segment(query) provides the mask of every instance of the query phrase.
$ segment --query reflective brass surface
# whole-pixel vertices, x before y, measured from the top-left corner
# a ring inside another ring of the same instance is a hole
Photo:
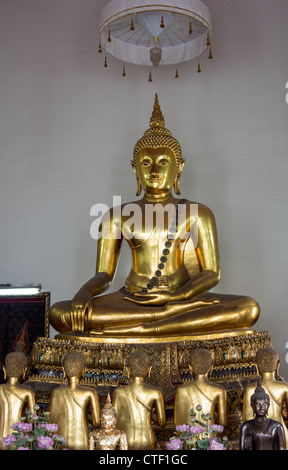
[[[79,383],[84,375],[86,364],[86,360],[84,356],[78,353],[68,353],[65,357],[63,363],[63,368],[68,381],[68,385],[62,385],[52,390],[50,398],[50,420],[58,425],[58,432],[66,439],[67,447],[71,450],[88,450],[88,407],[91,413],[94,427],[99,426],[100,418],[100,407],[98,394],[95,388],[84,386]]]
[[[157,440],[152,425],[152,421],[156,424],[163,428],[166,424],[164,396],[162,391],[154,386],[145,383],[145,379],[150,373],[150,359],[147,352],[138,352],[132,353],[128,361],[128,372],[132,379],[131,384],[123,386],[117,387],[113,394],[113,404],[117,413],[117,418],[116,427],[126,432],[129,450],[150,450],[157,449]],[[152,411],[155,407],[155,413]]]
[[[102,339],[114,337],[131,338],[154,338],[173,337],[181,340],[183,336],[194,334],[228,331],[238,329],[249,329],[259,317],[259,305],[253,298],[237,295],[227,295],[208,292],[219,282],[220,270],[216,225],[213,213],[207,206],[191,201],[183,201],[176,196],[180,194],[179,183],[184,164],[180,145],[166,128],[156,94],[154,107],[149,128],[135,146],[132,164],[137,183],[137,196],[143,191],[145,195],[132,203],[137,213],[142,215],[133,226],[128,226],[131,215],[129,203],[110,211],[102,222],[102,232],[109,236],[98,239],[98,248],[96,274],[79,291],[71,301],[62,301],[53,305],[50,312],[50,321],[53,327],[62,334],[81,335]],[[132,256],[132,265],[124,288],[117,292],[103,294],[111,285],[116,272],[121,246],[124,240],[129,244]],[[174,239],[166,246],[171,230],[169,217],[164,215],[161,225],[157,220],[157,214],[163,214],[163,208],[168,214],[171,207],[177,215],[178,210],[182,209]],[[149,219],[147,215],[154,208],[156,216]],[[194,226],[197,230],[197,239],[195,243]],[[169,254],[162,255],[168,249]],[[173,187],[176,197],[172,194]],[[192,209],[197,207],[197,213]]]
[[[99,429],[92,431],[89,435],[89,450],[128,450],[127,436],[124,431],[116,428],[116,413],[115,409],[111,404],[110,394],[108,394],[107,400],[105,405],[101,413],[101,425]]]
[[[175,425],[190,424],[190,409],[196,410],[197,405],[201,407],[202,413],[211,415],[213,422],[225,426],[227,422],[227,398],[225,388],[221,385],[211,382],[208,378],[208,374],[213,365],[212,355],[210,351],[202,347],[191,352],[189,365],[190,371],[194,374],[194,378],[190,383],[186,383],[178,387],[176,391],[174,414],[174,419]],[[217,416],[215,411],[217,408]]]
[[[20,418],[25,416],[25,410],[28,409],[33,410],[35,403],[35,395],[32,389],[28,386],[20,382],[24,380],[27,367],[27,359],[24,353],[16,352],[12,352],[7,355],[5,359],[5,366],[3,366],[4,374],[4,378],[8,380],[6,383],[0,385],[0,449],[5,449],[1,438],[12,434],[12,425],[19,422]]]
[[[281,423],[284,429],[286,444],[286,448],[288,448],[288,431],[283,417],[283,413],[288,402],[288,383],[283,380],[276,379],[277,366],[279,368],[279,358],[277,353],[271,348],[264,348],[266,349],[259,350],[256,356],[256,364],[261,376],[262,386],[270,399],[270,403],[268,413],[269,418]],[[251,408],[250,401],[255,389],[255,383],[251,383],[245,387],[243,402],[243,421],[250,420],[253,418],[253,409]]]
[[[239,443],[240,450],[286,450],[286,443],[284,429],[283,425],[278,421],[268,417],[270,402],[270,398],[261,385],[261,379],[259,377],[257,386],[251,396],[250,405],[252,409],[254,418],[244,422],[241,426],[240,431],[240,445]]]

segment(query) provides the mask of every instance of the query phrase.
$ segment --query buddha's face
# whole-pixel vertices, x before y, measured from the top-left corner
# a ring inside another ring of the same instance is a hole
[[[164,147],[160,147],[158,148],[145,148],[140,150],[137,157],[137,170],[140,183],[144,191],[157,193],[169,190],[173,187],[176,176],[178,172],[175,155],[171,149]]]
[[[266,415],[268,411],[269,405],[268,401],[265,399],[255,399],[254,406],[254,411],[256,415],[261,417]]]
[[[115,428],[116,422],[116,420],[114,416],[110,413],[103,413],[101,417],[101,427],[104,429],[109,430]]]

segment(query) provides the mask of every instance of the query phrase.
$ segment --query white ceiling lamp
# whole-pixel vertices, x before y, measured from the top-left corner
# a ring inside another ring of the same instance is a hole
[[[105,60],[104,64],[107,68],[107,53],[124,62],[139,65],[152,66],[177,64],[198,58],[198,72],[201,71],[199,60],[200,55],[209,47],[209,58],[212,59],[211,44],[211,19],[209,9],[199,0],[110,0],[102,10],[100,21],[100,37],[99,52],[105,51]],[[123,76],[127,75],[123,66]],[[150,71],[149,79],[152,80]],[[179,72],[176,71],[176,78]]]

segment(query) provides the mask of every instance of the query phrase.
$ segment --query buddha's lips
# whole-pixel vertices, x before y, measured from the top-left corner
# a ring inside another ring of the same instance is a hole
[[[151,182],[158,182],[162,181],[162,178],[160,177],[152,177],[148,178],[148,181]]]

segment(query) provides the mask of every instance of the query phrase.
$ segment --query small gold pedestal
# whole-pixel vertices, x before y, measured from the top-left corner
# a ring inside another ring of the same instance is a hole
[[[209,349],[213,357],[213,368],[209,375],[210,380],[221,384],[227,389],[227,410],[228,420],[225,432],[229,439],[237,447],[242,419],[243,390],[250,381],[256,379],[258,374],[255,362],[255,356],[258,350],[265,347],[272,347],[271,341],[268,331],[256,332],[252,330],[237,330],[203,335],[192,335],[179,338],[134,338],[130,339],[118,338],[105,338],[81,336],[58,335],[55,339],[47,338],[38,338],[34,344],[31,357],[31,374],[29,381],[36,389],[38,396],[38,403],[48,404],[49,400],[49,394],[52,388],[65,382],[62,369],[62,362],[66,352],[80,352],[86,356],[88,365],[83,383],[96,386],[103,405],[109,392],[113,393],[114,388],[119,385],[128,383],[127,362],[129,355],[136,350],[145,350],[150,356],[152,365],[151,376],[147,382],[162,388],[165,398],[167,424],[164,430],[155,429],[159,442],[166,442],[173,433],[174,396],[177,386],[193,379],[188,367],[189,357],[191,350],[201,347]]]

